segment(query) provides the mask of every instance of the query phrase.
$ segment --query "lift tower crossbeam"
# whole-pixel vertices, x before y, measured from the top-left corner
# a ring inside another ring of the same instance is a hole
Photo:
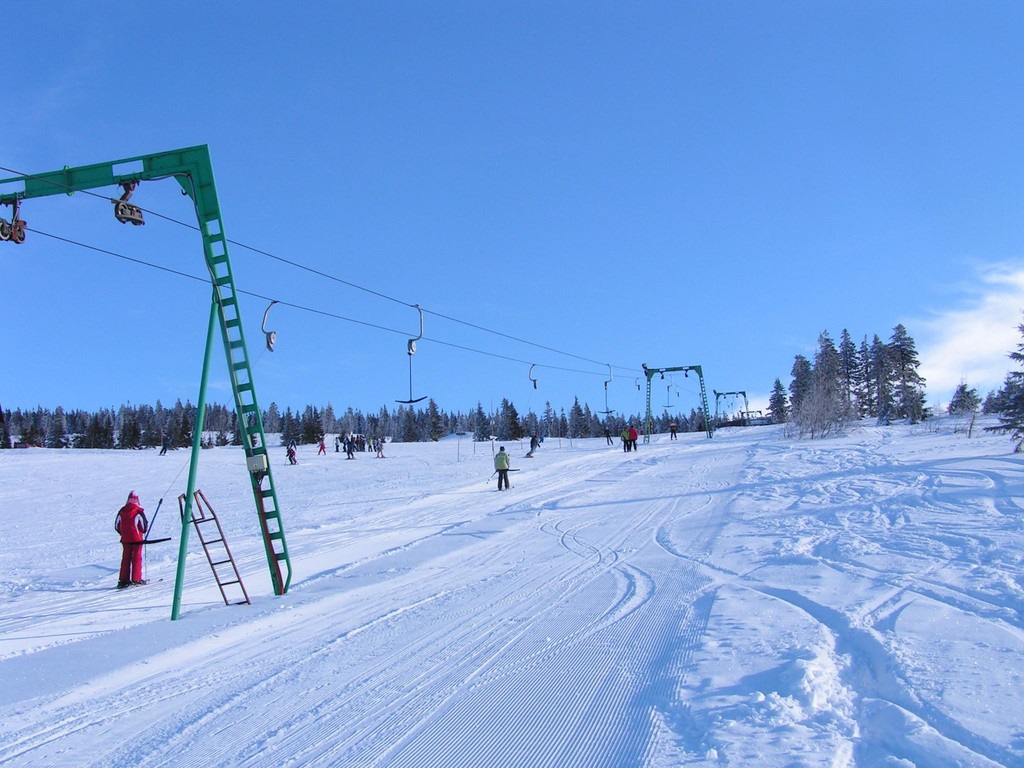
[[[21,183],[22,190],[0,194],[0,205],[12,205],[16,213],[10,225],[2,221],[3,240],[24,243],[25,222],[17,218],[21,200],[120,185],[124,192],[119,199],[112,198],[115,218],[123,223],[143,224],[143,210],[127,201],[140,182],[173,177],[194,203],[213,293],[196,416],[178,559],[176,584],[171,619],[178,619],[191,520],[213,343],[219,325],[235,402],[238,426],[242,440],[274,590],[278,596],[287,592],[292,573],[277,497],[267,453],[266,440],[243,331],[238,300],[207,146],[201,146],[0,180],[0,189]],[[281,563],[288,573],[282,576]]]
[[[699,380],[701,400],[706,430],[709,439],[713,437],[713,426],[709,411],[705,384],[701,365],[660,368],[650,368],[645,364],[641,364],[647,380],[646,407],[646,424],[644,432],[644,442],[649,443],[653,425],[651,389],[651,383],[654,376],[659,374],[663,379],[665,373],[682,372],[686,375],[691,371],[696,373]]]

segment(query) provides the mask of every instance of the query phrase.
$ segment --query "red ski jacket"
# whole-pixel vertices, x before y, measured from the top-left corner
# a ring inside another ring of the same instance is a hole
[[[143,541],[148,527],[148,521],[142,508],[135,504],[128,502],[118,512],[115,519],[115,530],[120,534],[122,543],[131,543]]]

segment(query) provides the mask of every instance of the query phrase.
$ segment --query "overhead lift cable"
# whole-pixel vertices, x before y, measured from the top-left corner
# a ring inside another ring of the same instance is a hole
[[[603,367],[610,364],[531,341],[468,321],[439,312],[423,308],[418,304],[405,301],[376,290],[360,285],[323,271],[277,255],[258,247],[229,238],[225,238],[227,243],[243,248],[289,266],[403,306],[416,309],[421,312],[512,341]],[[199,227],[189,222],[183,221],[151,209],[132,206],[140,219],[143,212],[149,215],[197,232]],[[85,194],[117,205],[122,199],[109,197],[90,190],[78,190]],[[635,366],[615,365],[611,367],[627,372],[635,372]],[[0,170],[20,175],[26,175],[12,169],[0,166]],[[46,178],[46,182],[60,187],[59,183]],[[586,372],[591,375],[602,375],[595,372]],[[422,337],[429,341],[437,341],[428,337]]]
[[[158,270],[207,285],[210,278],[199,276],[79,241],[30,227],[28,231],[34,234],[50,238],[67,244],[107,255],[142,266]],[[297,303],[277,299],[255,292],[237,288],[238,294],[335,320],[351,323],[378,330],[405,336],[408,332]],[[603,373],[547,364],[533,364],[528,360],[501,354],[427,336],[422,336],[423,340],[455,349],[511,362],[526,364],[551,370],[586,375],[605,375]]]

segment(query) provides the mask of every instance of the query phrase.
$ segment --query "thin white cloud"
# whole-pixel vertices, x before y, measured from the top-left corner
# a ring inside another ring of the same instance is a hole
[[[1014,364],[1006,355],[1016,349],[1021,339],[1018,327],[1024,320],[1024,264],[989,265],[980,270],[973,284],[964,288],[968,296],[960,306],[937,311],[928,319],[914,324],[924,328],[924,333],[917,333],[921,375],[925,377],[929,398],[947,402],[961,381],[976,389],[982,397],[988,392],[1001,386],[1007,372],[1014,369]]]

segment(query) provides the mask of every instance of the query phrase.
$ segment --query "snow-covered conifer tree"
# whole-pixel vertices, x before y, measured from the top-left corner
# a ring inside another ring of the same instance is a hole
[[[785,423],[789,417],[789,404],[785,388],[779,378],[776,377],[770,397],[768,410],[773,421],[778,424]]]
[[[1006,377],[1003,389],[1000,393],[999,418],[1000,422],[999,426],[990,429],[1009,432],[1016,441],[1015,452],[1021,452],[1024,448],[1024,370],[1011,372]],[[1019,364],[1024,365],[1024,340],[1018,346],[1017,351],[1009,353],[1009,357]],[[1017,327],[1024,337],[1024,323]]]
[[[281,416],[276,402],[272,402],[263,416],[264,432],[276,433],[282,431],[281,420]]]
[[[478,400],[478,405],[475,414],[473,427],[474,435],[474,440],[479,441],[487,441],[492,433],[490,420],[482,407],[482,405]]]
[[[961,415],[970,414],[976,412],[980,404],[980,399],[976,389],[968,387],[966,383],[961,382],[956,389],[946,411],[952,415]]]
[[[861,371],[859,355],[857,347],[854,343],[847,329],[843,329],[838,350],[843,388],[848,410],[851,414],[855,412],[856,402],[856,396],[858,391]]]
[[[876,416],[876,390],[872,382],[872,357],[866,334],[861,343],[858,354],[858,373],[856,377],[856,412],[859,417]]]
[[[869,415],[876,416],[880,419],[887,419],[892,415],[893,403],[893,382],[892,367],[890,363],[890,353],[887,346],[876,333],[873,338],[870,350],[870,385],[873,389],[875,406],[875,412]]]
[[[791,413],[795,413],[799,408],[800,403],[811,387],[812,368],[809,360],[802,355],[796,355],[791,371],[791,381],[789,387]]]
[[[69,443],[67,432],[67,423],[63,408],[58,406],[49,422],[46,437],[46,446],[49,448],[63,448],[68,447]]]
[[[909,335],[902,324],[898,324],[894,329],[888,345],[890,353],[889,357],[893,379],[896,386],[895,396],[898,416],[908,419],[912,424],[921,421],[925,415],[925,400],[924,387],[925,381],[918,371],[919,361],[914,340]]]
[[[445,431],[441,415],[433,398],[429,398],[426,414],[428,425],[428,435],[430,440],[436,442],[445,435]]]
[[[567,435],[571,438],[577,438],[581,436],[584,424],[584,417],[582,409],[579,403],[578,397],[575,397],[573,405],[570,409]]]

